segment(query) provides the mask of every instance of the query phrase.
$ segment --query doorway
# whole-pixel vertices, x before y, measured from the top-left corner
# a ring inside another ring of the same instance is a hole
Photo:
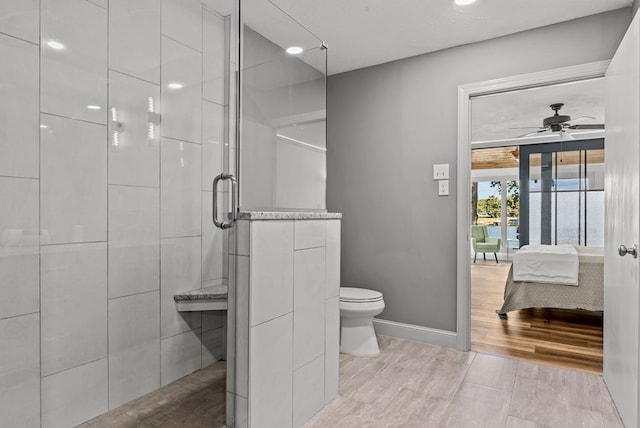
[[[512,263],[522,241],[526,243],[522,231],[532,229],[531,244],[540,244],[541,230],[549,232],[552,244],[577,244],[601,247],[604,227],[602,195],[602,178],[604,170],[604,155],[594,156],[575,149],[585,142],[575,141],[565,151],[549,152],[556,143],[550,143],[516,147],[511,146],[472,150],[472,229],[486,229],[489,237],[500,242],[499,263],[492,256],[486,258],[473,254],[471,266],[471,350],[516,358],[527,361],[598,374],[602,374],[603,341],[602,292],[594,303],[600,312],[582,311],[571,309],[536,307],[513,308],[513,304],[530,303],[538,288],[505,297],[505,293],[520,285],[510,282]],[[548,192],[542,192],[539,171],[526,171],[520,177],[512,164],[521,163],[528,167],[531,162],[540,170],[540,149],[553,154],[553,184]],[[496,315],[496,308],[510,308],[503,318]],[[586,140],[586,145],[603,144],[603,139]],[[550,285],[560,294],[565,285]],[[501,152],[512,157],[499,162]],[[485,168],[490,158],[492,169]],[[527,151],[538,156],[522,155]],[[584,295],[591,293],[583,286]],[[548,199],[547,203],[541,203],[541,199]],[[512,154],[517,152],[519,160]],[[542,216],[544,210],[550,212]],[[603,272],[602,262],[599,271]]]
[[[526,203],[527,213],[522,215],[520,206],[513,212],[513,194],[517,193],[522,201],[522,187],[528,191],[527,202],[532,193],[539,192],[532,197],[541,197],[540,189],[522,186],[519,158],[522,152],[531,153],[543,142],[547,148],[554,139],[564,146],[555,152],[564,154],[554,158],[556,171],[566,175],[571,170],[583,168],[586,162],[572,162],[569,167],[566,150],[576,137],[561,134],[545,136],[546,132],[517,131],[509,121],[516,121],[497,110],[489,113],[506,123],[498,137],[486,137],[488,125],[487,114],[479,113],[474,107],[475,100],[492,98],[491,103],[513,92],[521,94],[539,88],[552,91],[555,85],[566,86],[569,82],[597,80],[603,76],[607,62],[506,79],[499,83],[477,84],[460,88],[459,133],[459,202],[470,209],[458,211],[459,230],[458,277],[458,347],[554,364],[552,360],[581,361],[584,365],[558,365],[599,373],[602,369],[602,318],[600,314],[578,313],[562,309],[546,310],[542,308],[523,309],[509,314],[509,321],[500,320],[494,312],[501,304],[513,256],[523,242],[520,229],[528,231],[531,219],[540,230],[540,219],[529,218],[530,210]],[[485,224],[490,235],[501,240],[500,250],[496,257],[499,263],[491,257],[479,258],[476,264],[470,263],[468,233],[470,224]],[[575,190],[574,194],[554,194],[554,200],[577,196],[578,207],[584,209],[577,216],[578,228],[585,229],[584,200],[587,196],[584,188],[563,190]],[[585,355],[579,356],[581,350],[573,348],[566,331],[575,330],[576,322],[585,346]],[[555,216],[547,221],[555,231],[559,226],[557,219],[565,220],[565,212],[560,205],[554,205]],[[493,164],[489,167],[477,167],[481,152]],[[530,117],[528,121],[533,125],[549,114]],[[584,187],[585,179],[579,178],[570,182]],[[584,231],[576,244],[584,245],[585,235]],[[548,108],[553,101],[541,103],[542,108]],[[585,161],[586,153],[578,154],[579,159]],[[550,360],[539,351],[554,355]],[[562,355],[567,350],[579,355]],[[544,336],[549,342],[535,342]],[[467,225],[461,230],[463,217]],[[501,155],[506,161],[500,166]],[[470,166],[465,174],[463,165]],[[555,177],[554,186],[561,182]],[[551,315],[552,323],[545,322]],[[487,196],[487,189],[494,191]],[[523,221],[528,222],[523,229]],[[594,347],[600,351],[593,352]]]

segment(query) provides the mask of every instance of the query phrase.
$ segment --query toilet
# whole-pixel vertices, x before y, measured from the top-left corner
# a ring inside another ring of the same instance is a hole
[[[340,316],[341,326],[340,353],[359,355],[374,355],[379,353],[379,349],[373,325],[373,318],[384,310],[385,306],[382,293],[372,290],[360,288],[344,287],[340,287]]]

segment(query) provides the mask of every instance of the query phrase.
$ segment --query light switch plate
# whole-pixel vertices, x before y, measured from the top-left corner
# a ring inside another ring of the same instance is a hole
[[[449,164],[434,164],[433,167],[433,179],[436,180],[445,180],[449,179]]]
[[[441,196],[445,196],[449,195],[449,180],[439,180],[438,183],[438,195]]]

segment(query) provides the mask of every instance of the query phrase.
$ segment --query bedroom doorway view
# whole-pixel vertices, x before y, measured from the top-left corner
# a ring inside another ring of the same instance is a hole
[[[471,243],[470,254],[471,276],[471,350],[506,356],[543,364],[601,374],[603,354],[603,263],[602,248],[604,244],[604,81],[600,78],[565,84],[541,87],[471,98]],[[557,115],[567,116],[558,128],[545,127],[561,99],[565,105]]]

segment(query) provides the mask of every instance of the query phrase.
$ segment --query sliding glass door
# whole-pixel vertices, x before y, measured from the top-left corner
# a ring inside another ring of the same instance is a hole
[[[604,246],[604,139],[594,139],[524,146],[520,147],[520,179],[521,195],[520,218],[520,245],[531,244],[573,244],[587,246]]]

